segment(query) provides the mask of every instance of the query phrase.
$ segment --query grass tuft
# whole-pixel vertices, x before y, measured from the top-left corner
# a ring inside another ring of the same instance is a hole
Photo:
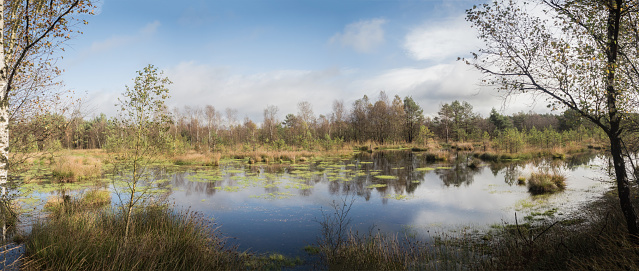
[[[72,182],[100,177],[102,173],[102,164],[98,159],[90,157],[69,156],[60,157],[52,166],[52,176],[54,181],[61,182]]]
[[[235,270],[244,269],[250,263],[255,269],[261,269],[259,263],[251,263],[249,254],[239,252],[233,248],[225,248],[224,239],[215,231],[216,227],[195,213],[173,212],[169,208],[158,206],[148,206],[134,212],[128,243],[123,242],[125,223],[121,214],[111,209],[98,212],[79,211],[66,213],[57,217],[53,217],[46,221],[35,224],[25,244],[24,268],[28,270]]]
[[[528,181],[528,188],[529,192],[536,195],[540,194],[553,193],[564,190],[565,188],[565,177],[561,175],[557,174],[543,173],[532,173]]]

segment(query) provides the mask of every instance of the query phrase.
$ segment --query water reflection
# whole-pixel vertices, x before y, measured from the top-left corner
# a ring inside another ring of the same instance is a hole
[[[383,230],[398,233],[407,225],[424,234],[433,226],[468,225],[482,225],[512,220],[513,212],[526,212],[528,208],[562,207],[566,214],[580,204],[601,195],[608,187],[592,178],[606,176],[595,169],[584,165],[605,164],[605,159],[593,155],[562,160],[542,159],[527,162],[515,161],[504,163],[483,163],[479,167],[469,166],[472,158],[460,152],[451,163],[435,163],[427,161],[423,154],[406,151],[387,151],[389,152],[361,153],[349,158],[319,159],[299,164],[247,165],[242,161],[228,161],[217,169],[194,169],[173,173],[166,186],[176,204],[194,209],[213,218],[222,225],[222,231],[233,237],[240,237],[237,242],[242,248],[263,251],[275,250],[291,254],[299,253],[299,248],[314,241],[318,231],[313,219],[319,217],[321,207],[326,208],[330,202],[346,195],[356,195],[356,201],[351,212],[355,230],[366,231],[372,224]],[[556,170],[568,175],[566,191],[546,198],[542,203],[530,196],[526,187],[515,185],[517,178],[541,170]]]

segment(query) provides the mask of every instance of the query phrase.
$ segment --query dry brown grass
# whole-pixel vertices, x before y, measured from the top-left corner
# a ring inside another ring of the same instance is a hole
[[[474,146],[473,143],[467,142],[461,142],[457,143],[453,143],[451,146],[452,149],[463,151],[472,151],[474,150]]]
[[[209,153],[201,153],[194,151],[189,151],[189,152],[172,156],[167,160],[171,160],[174,164],[179,165],[193,165],[214,166],[218,166],[220,160],[222,156],[219,152]]]
[[[89,156],[68,155],[57,158],[51,167],[51,168],[54,179],[61,182],[72,182],[80,180],[83,180],[100,177],[102,173],[102,164],[101,160],[95,157]]]
[[[324,154],[326,152],[320,152],[304,151],[301,150],[297,151],[233,151],[224,153],[223,156],[227,158],[240,159],[248,159],[249,163],[274,163],[291,162],[291,163],[308,161],[309,159],[318,155]]]

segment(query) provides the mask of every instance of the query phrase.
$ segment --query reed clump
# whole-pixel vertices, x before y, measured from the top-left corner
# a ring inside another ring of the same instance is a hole
[[[53,196],[49,197],[43,208],[50,212],[55,216],[59,216],[64,213],[79,210],[86,210],[103,207],[109,205],[111,202],[111,191],[104,189],[92,189],[83,193],[76,197],[73,197],[69,195]]]
[[[100,160],[94,157],[64,156],[57,159],[53,164],[51,169],[53,180],[59,182],[72,182],[100,177],[102,173],[102,164]]]
[[[435,152],[428,152],[424,154],[426,161],[433,162],[447,161],[449,160],[448,153],[447,153],[443,151],[439,151]]]
[[[451,145],[451,149],[461,151],[472,151],[475,149],[473,144],[468,142],[457,142],[459,143],[454,143]]]
[[[517,178],[517,184],[520,185],[526,185],[526,178],[522,176],[521,176]]]
[[[535,194],[539,194],[554,193],[565,189],[565,178],[563,175],[551,173],[532,173],[528,181],[528,189],[530,193]]]
[[[233,270],[244,269],[250,256],[233,248],[225,248],[224,239],[215,231],[216,227],[195,213],[189,212],[174,212],[163,206],[146,206],[134,212],[128,242],[124,242],[125,221],[120,213],[112,209],[90,212],[77,209],[35,224],[25,243],[25,256],[22,267],[27,270]]]

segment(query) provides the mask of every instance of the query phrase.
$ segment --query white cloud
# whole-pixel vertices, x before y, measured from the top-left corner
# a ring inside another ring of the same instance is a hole
[[[403,46],[407,50],[409,55],[418,60],[447,61],[453,60],[461,56],[467,55],[470,51],[474,51],[480,43],[476,37],[476,32],[471,28],[469,23],[464,20],[464,15],[439,22],[428,22],[421,26],[414,28],[406,35]]]
[[[424,68],[400,68],[385,71],[373,77],[361,79],[354,83],[356,89],[365,90],[369,96],[383,90],[389,95],[410,96],[424,109],[424,115],[436,116],[440,104],[449,103],[455,100],[466,101],[473,105],[474,111],[487,116],[492,108],[502,109],[504,102],[501,94],[491,87],[480,86],[482,75],[475,69],[461,62],[455,62],[448,64],[441,64]],[[538,112],[546,112],[543,100],[535,108],[535,100],[529,95],[522,94],[511,98],[504,108],[506,113],[513,113],[521,111],[527,112],[534,109]]]
[[[126,46],[126,45],[140,41],[154,35],[157,31],[161,24],[158,20],[147,24],[143,27],[138,30],[138,36],[129,35],[125,35],[113,36],[105,40],[101,41],[96,41],[92,43],[90,47],[88,52],[81,53],[81,55],[87,54],[91,54],[100,53],[114,49]]]
[[[341,85],[343,74],[339,69],[331,69],[315,71],[299,70],[280,70],[246,75],[232,74],[228,69],[197,64],[193,62],[184,62],[166,70],[166,75],[175,83],[170,86],[172,98],[168,104],[173,107],[213,105],[216,109],[221,111],[227,108],[238,109],[240,119],[246,116],[257,122],[262,121],[262,114],[267,105],[276,105],[279,110],[279,118],[283,119],[287,113],[297,113],[297,103],[301,101],[309,101],[315,110],[315,115],[329,113],[333,99],[341,98]]]
[[[364,75],[356,70],[342,69],[308,70],[280,70],[248,74],[238,74],[227,68],[200,64],[193,62],[183,62],[164,71],[174,84],[170,85],[171,98],[168,102],[169,107],[199,106],[212,105],[219,111],[223,111],[227,108],[237,109],[239,120],[247,116],[257,123],[261,122],[263,110],[269,105],[275,105],[279,108],[278,117],[282,120],[288,113],[297,114],[297,104],[303,100],[311,103],[315,116],[331,113],[333,100],[343,100],[349,109],[354,101],[367,95],[373,100],[377,99],[379,91],[385,91],[390,96],[398,95],[402,98],[410,95],[424,110],[424,115],[435,117],[442,103],[449,103],[455,100],[466,101],[473,105],[474,110],[486,117],[492,108],[502,109],[503,101],[499,93],[493,89],[478,86],[482,74],[460,62],[445,64],[422,68],[402,68],[387,70],[371,76]],[[111,115],[115,113],[113,105],[117,102],[117,91],[121,90],[118,85],[112,89],[104,89],[93,92],[88,103],[99,108],[95,108],[95,112],[103,112]],[[532,110],[542,113],[547,112],[544,101],[538,101],[537,107],[532,97],[519,95],[510,99],[504,109],[506,114]],[[121,89],[126,84],[130,85],[131,81],[121,82]]]
[[[334,36],[330,38],[330,44],[339,43],[343,46],[351,47],[356,51],[362,53],[371,53],[375,48],[383,43],[385,39],[383,26],[388,20],[376,18],[378,19],[364,20],[349,24],[345,27],[343,32],[335,34]]]
[[[160,22],[156,20],[156,21],[150,23],[143,27],[139,32],[143,35],[152,35],[156,33],[161,24]]]
[[[103,41],[97,41],[92,43],[89,49],[90,52],[96,53],[103,52],[116,48],[123,46],[130,42],[133,38],[126,36],[115,36]]]

